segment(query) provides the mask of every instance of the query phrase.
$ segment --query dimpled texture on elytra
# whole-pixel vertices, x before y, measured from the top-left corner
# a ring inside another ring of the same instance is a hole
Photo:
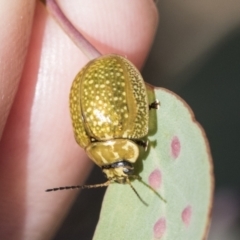
[[[115,55],[107,55],[94,60],[88,63],[84,69],[78,74],[73,83],[70,96],[70,106],[76,141],[83,147],[87,147],[93,137],[96,140],[106,140],[120,138],[138,139],[144,136],[148,133],[148,101],[144,82],[139,72],[129,61],[122,57]]]
[[[72,85],[70,93],[70,110],[72,121],[74,132],[75,138],[78,144],[82,147],[88,146],[90,142],[90,138],[87,136],[83,123],[82,119],[82,115],[80,105],[80,81],[84,72],[85,67],[79,73],[73,82]]]

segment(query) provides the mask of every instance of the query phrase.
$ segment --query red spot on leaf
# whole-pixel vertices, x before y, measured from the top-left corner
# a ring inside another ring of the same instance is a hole
[[[161,218],[155,223],[154,228],[154,237],[157,239],[161,239],[161,238],[164,234],[166,230],[166,220],[165,218]]]
[[[192,208],[189,204],[187,207],[186,206],[182,212],[182,220],[185,225],[185,226],[189,226],[191,220],[192,212]]]
[[[172,156],[176,159],[179,155],[180,154],[181,146],[179,139],[177,136],[174,136],[171,143],[171,152]]]
[[[148,180],[149,184],[152,188],[156,189],[160,188],[162,181],[162,175],[160,170],[159,169],[155,169],[149,176]]]

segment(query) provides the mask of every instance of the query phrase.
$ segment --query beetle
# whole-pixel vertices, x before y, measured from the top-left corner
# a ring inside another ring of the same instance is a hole
[[[143,147],[147,150],[148,142],[141,139],[148,134],[149,116],[149,109],[158,109],[160,101],[156,100],[149,105],[145,84],[141,75],[134,65],[123,56],[110,54],[102,56],[89,62],[77,75],[72,84],[70,95],[70,109],[75,138],[77,143],[85,150],[87,154],[102,170],[108,179],[107,183],[92,185],[76,186],[72,186],[49,189],[45,191],[52,191],[77,188],[89,188],[107,186],[112,182],[123,183],[128,183],[139,197],[141,199],[137,192],[131,185],[130,178],[135,178],[140,179],[140,177],[134,174],[134,169],[133,165],[137,160],[139,156],[139,147]]]

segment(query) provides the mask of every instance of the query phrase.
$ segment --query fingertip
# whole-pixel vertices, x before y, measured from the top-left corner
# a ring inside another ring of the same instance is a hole
[[[150,0],[134,0],[110,1],[106,0],[96,1],[70,0],[72,1],[60,0],[59,3],[60,7],[74,25],[102,54],[115,53],[127,56],[130,60],[134,62],[137,67],[141,67],[150,49],[154,38],[158,23],[158,12],[154,1]]]
[[[16,93],[19,83],[23,68],[29,42],[33,17],[35,6],[35,2],[30,0],[25,0],[23,1],[1,1],[1,19],[0,26],[1,30],[0,41],[1,41],[0,54],[1,63],[0,68],[1,75],[0,108],[0,139],[2,134],[2,133]]]

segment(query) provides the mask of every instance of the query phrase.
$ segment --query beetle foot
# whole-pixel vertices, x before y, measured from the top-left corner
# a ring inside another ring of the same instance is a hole
[[[149,110],[154,109],[159,109],[160,103],[158,99],[157,99],[149,105]]]
[[[144,148],[145,151],[147,151],[148,147],[148,140],[144,141],[145,140],[134,140],[135,143],[140,146]]]

